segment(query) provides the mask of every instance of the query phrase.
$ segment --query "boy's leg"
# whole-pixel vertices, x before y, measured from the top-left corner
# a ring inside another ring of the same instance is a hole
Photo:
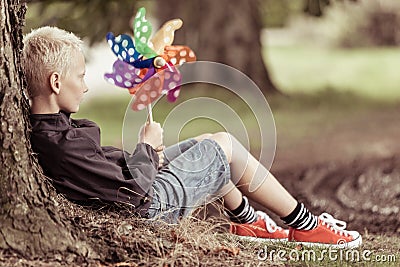
[[[173,160],[189,149],[197,143],[212,136],[212,134],[203,134],[196,137],[182,141],[173,145],[166,147],[164,151],[164,161],[163,166],[167,165]]]
[[[289,234],[289,240],[309,244],[315,244],[341,247],[358,247],[362,242],[362,238],[358,232],[345,230],[346,224],[333,218],[331,215],[325,213],[318,217],[309,212],[302,203],[298,203],[265,167],[261,164],[233,137],[226,133],[217,133],[208,138],[215,140],[220,145],[227,156],[231,171],[231,179],[237,183],[237,188],[231,183],[227,184],[222,190],[221,194],[225,195],[224,199],[226,203],[226,207],[231,210],[235,208],[239,202],[237,198],[241,199],[240,193],[238,189],[258,203],[271,210],[281,217],[284,222],[291,227]],[[236,230],[232,232],[248,231],[256,228],[252,226],[243,226],[236,224]],[[265,219],[260,218],[252,224],[257,224],[257,229],[260,226],[259,221],[264,220],[266,225],[271,224],[269,217],[265,215]],[[256,181],[255,189],[253,191],[254,185],[254,181]]]
[[[214,140],[220,145],[227,155],[228,161],[230,164],[232,180],[245,195],[272,211],[281,217],[287,216],[295,209],[297,202],[291,195],[276,179],[265,167],[261,164],[232,136],[226,133],[216,133],[209,138]],[[234,201],[234,197],[227,197],[225,201],[228,207],[234,208],[238,201]],[[249,190],[250,185],[254,179],[260,180],[259,177],[262,177],[261,182],[254,191]],[[225,194],[233,189],[229,184],[224,188]]]
[[[169,222],[176,222],[182,217],[189,215],[192,209],[216,199],[220,197],[219,191],[230,181],[230,167],[224,152],[220,146],[214,141],[209,139],[205,139],[192,145],[188,144],[188,149],[184,150],[180,149],[176,146],[166,149],[166,154],[173,158],[167,165],[160,169],[153,184],[154,194],[152,202],[148,212],[148,218],[160,218]]]
[[[223,196],[226,213],[229,217],[231,221],[230,228],[231,233],[244,237],[247,239],[260,239],[274,241],[284,241],[288,239],[289,231],[283,229],[276,224],[268,215],[261,211],[255,211],[253,207],[249,203],[246,197],[242,195],[238,188],[237,189],[231,180],[220,192]]]
[[[173,160],[189,149],[197,143],[199,141],[195,138],[191,139],[189,139],[185,140],[173,145],[166,147],[164,151],[164,161],[163,165],[167,165]]]

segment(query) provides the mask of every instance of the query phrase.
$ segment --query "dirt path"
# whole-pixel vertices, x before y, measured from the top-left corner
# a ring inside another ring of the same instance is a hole
[[[299,199],[307,203],[313,211],[319,212],[326,211],[339,218],[348,222],[350,228],[364,232],[400,234],[400,112],[378,111],[361,113],[337,124],[335,128],[311,139],[305,139],[293,145],[285,145],[285,140],[278,139],[278,147],[272,170],[281,182]]]

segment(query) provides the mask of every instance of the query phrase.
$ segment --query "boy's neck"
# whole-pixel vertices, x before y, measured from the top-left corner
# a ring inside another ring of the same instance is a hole
[[[39,97],[34,97],[31,102],[31,114],[52,114],[59,113],[60,111],[60,109],[58,105],[53,101],[46,98],[47,99],[43,99],[43,97],[37,96]]]

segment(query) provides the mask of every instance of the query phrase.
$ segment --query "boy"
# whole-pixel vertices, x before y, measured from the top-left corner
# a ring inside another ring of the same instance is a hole
[[[158,218],[171,222],[177,222],[180,218],[189,214],[193,207],[204,204],[206,200],[222,196],[231,224],[231,233],[250,238],[261,238],[267,240],[286,240],[303,243],[340,247],[356,247],[362,244],[359,232],[345,230],[345,223],[337,220],[325,213],[318,217],[314,215],[302,204],[297,202],[281,185],[269,171],[256,160],[234,137],[227,133],[205,134],[168,148],[163,152],[163,131],[159,123],[147,123],[140,129],[138,145],[132,154],[113,147],[100,147],[100,131],[96,123],[86,120],[72,120],[70,114],[78,111],[83,95],[88,89],[84,81],[85,69],[85,62],[82,50],[82,41],[73,34],[54,27],[44,27],[33,31],[25,37],[23,54],[25,62],[24,66],[31,102],[32,146],[46,175],[52,178],[53,183],[57,190],[71,200],[88,205],[97,199],[107,202],[122,202],[131,204],[139,215],[146,218]],[[284,230],[263,212],[255,211],[243,194],[279,215],[290,230]],[[250,192],[249,186],[253,177],[265,178],[255,191]]]

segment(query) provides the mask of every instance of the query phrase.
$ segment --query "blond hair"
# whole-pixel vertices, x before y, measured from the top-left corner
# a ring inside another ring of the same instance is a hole
[[[72,33],[71,33],[56,27],[45,26],[31,31],[31,32],[24,37],[23,59],[24,59],[23,69],[25,74],[28,86],[28,91],[30,98],[40,95],[42,91],[47,89],[49,85],[49,77],[54,72],[58,72],[61,76],[65,76],[70,66],[70,59],[74,50],[83,51],[83,41]]]

